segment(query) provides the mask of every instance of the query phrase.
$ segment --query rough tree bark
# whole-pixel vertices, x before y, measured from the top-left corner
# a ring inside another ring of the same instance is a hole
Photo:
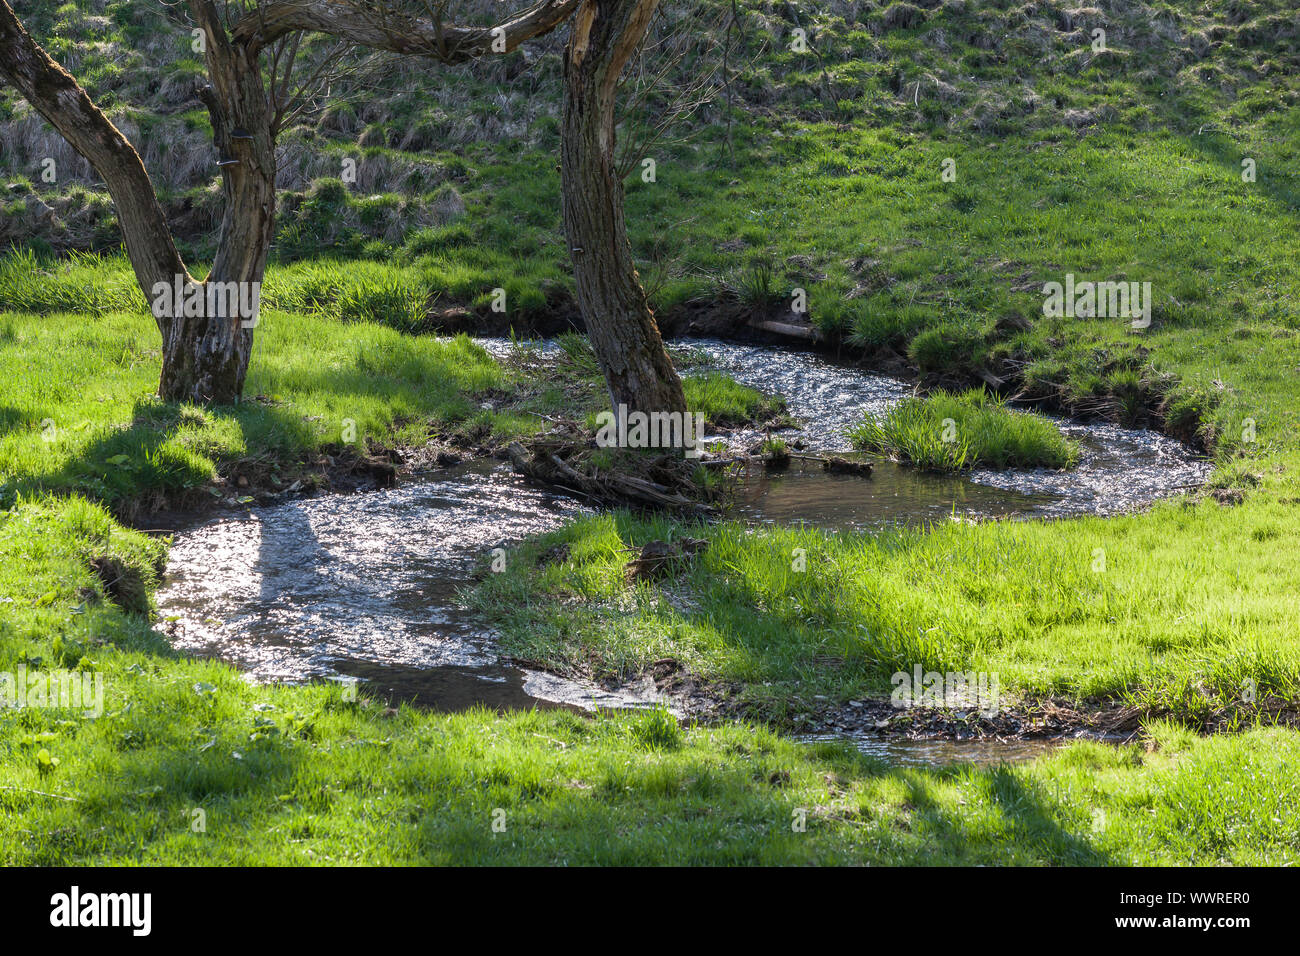
[[[584,0],[574,19],[565,58],[565,98],[562,134],[562,199],[564,223],[574,268],[578,302],[596,356],[607,382],[614,411],[687,412],[681,381],[668,356],[638,275],[626,231],[623,187],[615,167],[615,111],[619,76],[646,33],[659,0]]]
[[[205,35],[205,55],[211,83],[199,93],[210,115],[215,144],[222,163],[224,209],[215,256],[204,289],[234,283],[241,289],[260,289],[274,230],[276,199],[275,127],[257,54],[231,42],[211,0],[190,0],[191,11]],[[241,398],[252,348],[255,317],[220,308],[197,315],[174,316],[163,333],[163,366],[159,392],[163,399],[229,405]]]

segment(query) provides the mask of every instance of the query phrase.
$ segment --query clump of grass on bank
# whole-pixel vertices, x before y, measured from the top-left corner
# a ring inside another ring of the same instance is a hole
[[[703,413],[708,424],[718,427],[730,427],[748,423],[769,424],[774,427],[783,426],[793,421],[787,414],[784,400],[778,396],[768,396],[751,387],[742,385],[719,371],[684,375],[682,380],[688,408],[692,413]]]
[[[855,447],[880,453],[924,469],[942,472],[956,472],[980,466],[995,468],[1070,468],[1079,462],[1079,445],[1065,437],[1053,422],[1034,413],[1010,411],[1001,400],[980,389],[955,394],[940,390],[928,396],[906,398],[879,420],[869,416],[849,436]]]

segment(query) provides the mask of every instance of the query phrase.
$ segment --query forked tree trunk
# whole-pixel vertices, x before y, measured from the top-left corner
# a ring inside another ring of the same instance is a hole
[[[669,358],[637,273],[625,227],[623,186],[615,167],[615,111],[619,74],[644,36],[659,0],[584,0],[574,20],[565,59],[565,95],[561,170],[564,225],[574,267],[578,302],[596,358],[606,379],[614,411],[683,412],[687,410],[681,381]]]
[[[275,222],[275,149],[273,123],[256,54],[230,42],[210,0],[198,0],[190,6],[206,35],[207,63],[212,83],[200,93],[210,115],[216,149],[222,163],[224,209],[213,266],[205,282],[205,289],[236,288],[241,302],[251,302],[259,296]],[[252,349],[256,315],[231,314],[229,308],[218,308],[197,316],[174,316],[163,332],[163,365],[159,393],[165,400],[231,405],[241,398]]]
[[[161,290],[196,286],[178,253],[149,176],[136,150],[90,99],[82,87],[25,32],[6,0],[0,0],[0,75],[7,79],[103,178],[113,200],[127,253],[139,284],[153,311],[164,343],[159,393],[164,400],[230,405],[240,398],[253,342],[247,316],[176,315],[174,309],[159,309],[160,299],[174,305],[173,295],[160,295]],[[230,44],[211,0],[191,0],[190,6],[207,35],[207,56],[213,82],[204,98],[212,115],[218,153],[239,163],[222,167],[226,206],[218,243],[218,252],[207,282],[260,283],[263,275],[274,223],[274,145],[260,67],[242,48]],[[208,304],[205,284],[201,302]]]

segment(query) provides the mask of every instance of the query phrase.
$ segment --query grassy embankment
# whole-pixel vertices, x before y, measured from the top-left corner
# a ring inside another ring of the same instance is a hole
[[[869,536],[710,528],[713,546],[685,583],[697,601],[676,611],[653,585],[621,586],[614,547],[670,533],[669,526],[613,515],[565,528],[569,559],[540,571],[517,559],[478,599],[501,607],[512,652],[624,675],[669,654],[705,677],[732,682],[769,714],[798,712],[815,692],[837,700],[884,689],[899,663],[995,670],[1013,693],[1123,694],[1187,722],[1240,710],[1243,683],[1296,702],[1296,519],[1298,311],[1295,79],[1282,0],[1206,12],[1194,3],[1108,6],[1113,53],[1089,57],[1086,22],[1065,24],[1062,5],[948,5],[932,11],[866,4],[819,13],[825,59],[799,58],[777,43],[738,86],[743,108],[768,100],[735,134],[735,161],[706,138],[661,150],[657,184],[631,184],[629,223],[661,308],[719,292],[777,301],[796,283],[809,288],[815,322],[866,348],[900,351],[932,381],[991,370],[1060,405],[1214,439],[1218,485],[1245,496],[1236,508],[1205,500],[1118,519],[944,528]],[[993,771],[890,771],[837,749],[799,747],[745,726],[673,731],[655,717],[433,715],[348,706],[324,689],[248,688],[227,667],[175,658],[143,620],[104,603],[87,562],[108,551],[149,575],[158,548],[78,497],[25,500],[0,518],[0,666],[86,666],[105,673],[107,714],[96,721],[42,708],[0,714],[4,862],[429,860],[590,861],[1295,862],[1300,823],[1288,786],[1299,753],[1296,733],[1269,729],[1204,740],[1155,722],[1151,749],[1081,746],[1029,766]],[[511,302],[537,309],[565,285],[553,176],[554,120],[542,115],[523,149],[510,136],[428,162],[453,220],[411,237],[381,238],[402,195],[352,194],[323,179],[304,187],[285,231],[294,254],[310,253],[355,218],[371,277],[355,293],[370,302],[441,300],[474,304],[513,281]],[[43,486],[118,503],[145,495],[157,468],[125,441],[157,377],[149,317],[97,301],[79,279],[58,308],[43,304],[47,279],[0,322],[5,378],[5,484],[28,495]],[[257,391],[291,401],[294,417],[353,418],[379,438],[478,407],[463,397],[503,375],[464,344],[439,344],[363,323],[338,329],[335,292],[319,315],[286,296],[283,312],[271,310],[252,380]],[[333,440],[256,408],[232,417],[160,408],[165,457],[196,477],[259,445],[258,426],[281,442]],[[1155,281],[1154,326],[1139,338],[1119,322],[1038,318],[1042,282],[1076,276]],[[367,147],[375,168],[406,170],[410,152],[398,144]],[[808,833],[790,832],[791,810],[809,809]],[[792,548],[807,548],[807,573],[791,572]],[[507,833],[492,835],[493,808],[507,809]],[[207,833],[191,832],[192,809],[207,809]],[[764,10],[770,39],[792,25]],[[40,437],[43,419],[54,419],[62,446]],[[1258,180],[1241,181],[1241,158],[1258,162]],[[947,157],[956,159],[956,183],[939,177]],[[84,266],[111,279],[121,264]]]

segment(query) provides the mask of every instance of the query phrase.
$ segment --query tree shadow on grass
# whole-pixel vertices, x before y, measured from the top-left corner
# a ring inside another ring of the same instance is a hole
[[[1021,772],[1006,764],[969,770],[976,791],[1000,811],[1001,819],[998,829],[1008,850],[1007,862],[1062,865],[1093,866],[1121,865],[1124,861],[1101,849],[1064,825],[1053,809],[1047,795]],[[934,774],[909,770],[904,773],[908,789],[908,802],[914,809],[914,827],[930,839],[936,838],[947,845],[978,847],[981,841],[978,833],[933,799],[931,792]]]
[[[102,502],[126,519],[160,507],[198,503],[211,478],[203,434],[197,429],[204,422],[234,421],[252,455],[256,453],[250,432],[280,436],[278,444],[285,449],[310,447],[312,440],[309,424],[287,409],[254,403],[196,411],[182,406],[145,400],[135,404],[130,422],[121,428],[102,429],[73,454],[51,458],[49,466],[9,480],[8,490],[24,495],[74,492]],[[196,426],[193,439],[176,440],[187,425]]]
[[[961,804],[941,802],[934,789],[960,771],[891,768],[871,759],[822,747],[802,749],[791,764],[783,754],[757,766],[750,758],[729,763],[717,744],[663,754],[602,745],[600,736],[556,746],[565,726],[522,715],[530,742],[507,758],[463,747],[469,727],[451,728],[436,714],[404,721],[403,730],[443,741],[437,749],[393,747],[367,750],[355,734],[379,733],[380,727],[355,727],[345,748],[277,738],[251,745],[240,736],[253,728],[251,712],[245,727],[226,722],[215,745],[201,749],[204,740],[121,753],[113,772],[84,783],[82,827],[95,834],[90,852],[150,861],[154,846],[170,854],[187,827],[189,807],[207,808],[208,833],[193,839],[188,854],[281,863],[299,860],[304,845],[319,860],[341,841],[360,859],[436,865],[618,865],[945,864],[1114,865],[1124,863],[1063,825],[1041,793],[1007,767],[971,771],[976,791],[996,806],[1002,820],[978,822],[963,817]],[[864,808],[842,789],[857,783],[899,793],[884,809]],[[826,789],[812,794],[789,790],[768,764],[829,781]],[[476,732],[494,739],[512,734],[495,718]],[[65,856],[40,861],[67,864]]]
[[[246,459],[262,463],[292,465],[324,444],[342,443],[345,418],[362,419],[361,408],[387,407],[395,418],[404,415],[450,422],[462,420],[474,412],[475,372],[460,375],[465,356],[426,354],[404,342],[404,351],[382,350],[378,356],[364,351],[344,367],[295,368],[258,383],[250,373],[249,390],[327,396],[331,407],[358,412],[341,412],[336,422],[310,421],[300,407],[274,397],[267,399],[248,398],[238,405],[200,409],[147,399],[135,403],[130,420],[122,427],[101,427],[96,435],[73,453],[60,455],[55,444],[47,466],[9,480],[6,490],[22,494],[77,492],[106,503],[126,518],[162,503],[173,508],[187,508],[186,494],[201,495],[210,478],[209,459],[220,469],[234,460]],[[32,425],[32,414],[12,409],[14,423]],[[243,446],[241,450],[223,449],[222,442]],[[0,427],[5,427],[4,409],[0,409]],[[222,425],[234,422],[234,435]],[[63,423],[62,429],[76,428],[76,423]]]
[[[722,588],[722,597],[716,600],[702,594],[673,612],[705,631],[714,633],[731,648],[726,657],[731,667],[762,676],[754,680],[804,683],[822,676],[837,687],[863,692],[865,685],[888,694],[890,675],[899,670],[911,671],[917,663],[928,669],[969,671],[968,663],[939,660],[921,636],[895,633],[874,615],[875,604],[853,607],[838,599],[836,572],[821,580],[818,575],[824,570],[809,553],[806,571],[790,573],[799,582],[787,605],[775,609],[760,572],[753,574],[718,566],[697,573],[708,576],[705,585]],[[619,537],[640,547],[649,537],[643,518],[622,510],[612,515]],[[908,533],[891,537],[890,549],[899,553],[922,545],[922,536]],[[665,593],[681,590],[692,571],[681,579],[663,579],[657,586]],[[705,533],[679,529],[678,534]],[[830,693],[825,687],[808,693]],[[706,551],[703,563],[714,560]]]

